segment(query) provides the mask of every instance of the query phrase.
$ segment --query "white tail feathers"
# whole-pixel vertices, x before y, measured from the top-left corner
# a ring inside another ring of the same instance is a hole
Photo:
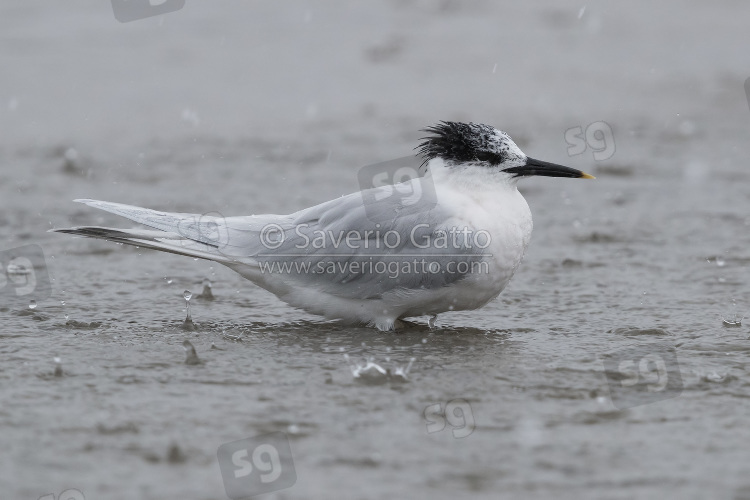
[[[177,254],[196,257],[224,263],[229,263],[235,261],[219,251],[227,242],[226,224],[223,217],[203,215],[162,212],[133,206],[94,200],[75,200],[154,228],[159,230],[133,229],[120,229],[92,226],[54,229],[50,231],[87,237],[103,239],[115,242]]]

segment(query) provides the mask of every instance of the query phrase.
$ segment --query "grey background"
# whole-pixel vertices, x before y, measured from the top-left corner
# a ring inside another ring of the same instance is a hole
[[[0,304],[0,497],[21,499],[76,488],[92,499],[225,498],[215,452],[220,444],[279,430],[289,435],[298,479],[294,486],[267,498],[550,498],[749,498],[748,328],[722,328],[721,318],[748,311],[748,137],[750,118],[743,85],[750,72],[747,2],[492,2],[488,1],[238,2],[192,0],[179,12],[122,24],[115,19],[109,2],[3,2],[0,6],[0,238],[2,250],[32,243],[43,246],[52,279],[53,295],[33,311]],[[216,264],[45,232],[52,227],[86,224],[130,225],[127,221],[69,202],[75,198],[101,199],[172,211],[225,214],[286,213],[357,190],[359,167],[409,155],[425,128],[440,119],[485,122],[507,131],[530,156],[592,171],[597,181],[533,178],[521,184],[536,220],[531,245],[518,274],[500,297],[481,310],[441,315],[437,330],[390,334],[329,323],[297,311]],[[607,353],[656,341],[675,345],[685,390],[676,398],[619,411],[612,405],[601,358]],[[595,162],[591,151],[568,158],[565,130],[599,121],[612,125],[617,152],[607,161]],[[468,400],[477,426],[468,438],[454,439],[450,430],[428,434],[423,408],[455,399]],[[394,367],[416,357],[407,383],[370,386],[355,382],[342,353]],[[183,332],[184,288],[198,293],[205,278],[213,280],[215,301],[190,301],[198,332]],[[184,338],[193,342],[204,365],[184,365]],[[53,377],[55,355],[61,357],[64,377]]]

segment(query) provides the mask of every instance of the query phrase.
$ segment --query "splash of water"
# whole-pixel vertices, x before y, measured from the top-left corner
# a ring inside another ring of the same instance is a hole
[[[377,385],[385,383],[389,381],[394,382],[404,382],[408,381],[408,374],[416,358],[411,357],[407,366],[395,366],[393,369],[384,367],[376,363],[372,357],[368,357],[365,361],[364,364],[352,361],[348,354],[343,355],[352,373],[353,378],[358,381],[370,385]],[[390,358],[386,358],[386,362],[390,362]]]
[[[203,363],[198,357],[196,350],[192,343],[188,340],[184,340],[183,345],[184,350],[186,351],[186,355],[185,364],[190,365],[195,365]]]
[[[736,312],[733,319],[729,319],[722,317],[722,322],[723,326],[731,328],[734,327],[741,327],[742,325],[742,321],[744,318],[744,316],[738,318]]]
[[[204,279],[202,284],[203,288],[201,294],[197,297],[204,300],[214,300],[214,296],[212,292],[212,284],[210,280]]]
[[[186,308],[187,314],[182,326],[183,330],[192,331],[196,330],[197,328],[192,319],[190,308],[190,300],[192,297],[192,292],[189,290],[185,290],[183,294],[183,298],[185,299],[186,303]]]

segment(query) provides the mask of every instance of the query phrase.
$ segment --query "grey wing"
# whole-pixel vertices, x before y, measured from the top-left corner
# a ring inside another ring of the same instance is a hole
[[[451,218],[439,204],[430,204],[423,207],[405,206],[398,197],[387,196],[380,199],[360,193],[355,193],[290,215],[275,227],[276,234],[255,253],[252,257],[268,271],[280,273],[291,282],[303,283],[327,293],[354,298],[372,298],[394,290],[432,289],[442,287],[464,278],[470,273],[473,263],[481,261],[484,257],[482,248],[473,241],[474,234],[460,233],[462,222]]]
[[[351,194],[289,215],[263,215],[225,218],[219,214],[188,214],[163,212],[115,203],[92,200],[75,200],[169,233],[162,237],[148,233],[149,241],[154,240],[157,249],[229,262],[244,263],[266,273],[278,273],[280,278],[292,284],[299,283],[336,295],[354,298],[372,298],[394,290],[432,289],[442,287],[464,278],[471,272],[472,264],[484,259],[483,250],[470,235],[454,233],[463,223],[450,217],[440,205],[435,203],[406,204],[403,198],[392,196],[391,185]],[[139,240],[122,239],[126,243],[144,245],[145,232],[139,232]],[[200,255],[191,247],[192,241],[200,245]],[[105,236],[112,240],[112,233]]]

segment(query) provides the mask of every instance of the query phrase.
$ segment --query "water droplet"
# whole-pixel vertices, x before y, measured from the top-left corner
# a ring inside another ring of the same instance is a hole
[[[187,301],[188,301],[192,298],[192,294],[189,290],[185,290],[183,294],[184,299]]]
[[[725,266],[726,263],[725,262],[723,259],[717,257],[716,260],[716,264],[718,267],[722,267]]]
[[[425,338],[424,337],[421,341],[422,344],[426,344],[427,343],[427,339]]]
[[[434,329],[435,327],[437,316],[436,314],[430,317],[428,321],[428,326],[430,329]]]
[[[63,300],[61,300],[61,305],[64,306],[65,306],[65,301]]]
[[[30,300],[29,305],[29,309],[33,310],[37,308],[37,304],[35,300]]]

